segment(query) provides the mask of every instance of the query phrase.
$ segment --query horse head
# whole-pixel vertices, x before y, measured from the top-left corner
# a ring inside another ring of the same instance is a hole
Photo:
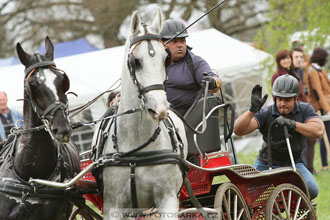
[[[129,72],[131,82],[133,82],[137,88],[139,97],[144,111],[145,109],[153,119],[158,121],[163,120],[167,117],[167,112],[169,105],[166,97],[165,86],[167,78],[167,75],[165,63],[168,58],[169,54],[164,44],[161,40],[160,32],[163,24],[163,16],[161,10],[158,8],[156,17],[154,19],[151,25],[148,26],[142,23],[139,13],[137,11],[133,13],[130,24],[130,30],[131,34],[126,43],[127,53],[127,59],[126,72]]]
[[[24,106],[24,115],[25,113],[25,108],[31,109],[30,110],[32,117],[24,116],[24,127],[29,128],[29,127],[44,124],[45,128],[54,140],[61,143],[67,143],[71,137],[72,130],[68,116],[68,102],[66,93],[70,86],[69,80],[66,74],[62,71],[56,68],[53,61],[54,57],[54,46],[48,37],[46,37],[45,42],[46,50],[45,54],[41,55],[38,53],[31,55],[24,51],[20,43],[17,44],[16,48],[18,56],[21,62],[25,67],[24,98],[25,101]]]

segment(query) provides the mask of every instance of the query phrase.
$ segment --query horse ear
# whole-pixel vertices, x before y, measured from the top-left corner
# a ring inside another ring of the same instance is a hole
[[[47,36],[45,40],[45,45],[46,51],[45,56],[51,60],[55,59],[54,58],[54,47],[51,41],[48,36]]]
[[[164,20],[163,14],[160,8],[158,6],[157,11],[157,12],[156,16],[153,21],[151,25],[151,28],[159,33],[161,32],[163,24],[163,20]]]
[[[30,57],[31,55],[25,52],[22,47],[20,43],[17,43],[16,47],[16,51],[19,59],[21,63],[25,66],[26,66],[30,65]]]
[[[138,11],[135,11],[133,14],[131,19],[130,28],[132,35],[136,35],[139,31],[141,27],[141,19],[139,14]]]

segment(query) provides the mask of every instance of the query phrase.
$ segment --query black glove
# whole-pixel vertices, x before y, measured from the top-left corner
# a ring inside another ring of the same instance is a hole
[[[212,90],[218,87],[217,84],[216,79],[211,76],[207,75],[204,75],[202,82],[202,84],[206,84],[206,81],[210,82],[209,83],[209,88],[207,89]]]
[[[280,125],[282,126],[286,126],[289,130],[290,129],[294,130],[296,127],[296,121],[286,118],[282,116],[278,116],[280,117],[276,118],[276,122]]]
[[[268,96],[268,94],[264,95],[263,99],[262,97],[261,99],[262,88],[259,84],[257,85],[255,85],[252,91],[251,102],[250,111],[255,113],[261,109],[261,108],[264,104]]]

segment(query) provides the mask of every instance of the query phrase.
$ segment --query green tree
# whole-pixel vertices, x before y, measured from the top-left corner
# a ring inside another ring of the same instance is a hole
[[[329,41],[330,29],[330,1],[326,0],[269,0],[270,8],[267,22],[260,30],[257,37],[257,41],[262,44],[266,51],[275,55],[279,49],[291,49],[291,43],[293,34],[297,32],[302,32],[303,34],[299,38],[299,40],[303,41],[308,51],[318,46],[324,47],[326,41]]]

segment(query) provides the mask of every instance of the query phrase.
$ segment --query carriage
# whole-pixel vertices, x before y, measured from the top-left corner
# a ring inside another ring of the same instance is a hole
[[[191,185],[191,189],[189,189],[185,186],[181,189],[179,197],[181,211],[177,214],[183,219],[232,219],[236,220],[241,219],[252,219],[256,220],[263,219],[317,219],[316,216],[315,204],[310,201],[308,189],[301,175],[290,167],[280,168],[260,172],[248,164],[236,164],[231,151],[228,147],[228,140],[231,139],[231,130],[224,120],[223,129],[223,133],[228,130],[227,138],[223,135],[224,141],[216,151],[205,153],[198,157],[198,164],[189,162],[189,171],[187,175]],[[95,179],[89,170],[77,183],[78,187],[85,189],[87,193],[82,196],[103,212],[103,201],[101,195],[98,193]],[[84,203],[79,205],[73,212],[70,219],[76,219],[79,215],[83,219],[101,219],[103,218]],[[227,104],[219,104],[211,109],[207,109],[208,114],[207,118],[211,123],[210,116],[216,117],[220,115],[214,113],[220,108],[232,108],[232,106]],[[205,212],[201,212],[195,205],[188,191],[191,190]],[[90,170],[89,166],[93,164],[93,161],[89,159],[81,160],[81,165],[82,169]],[[157,216],[156,211],[147,210],[146,214],[142,212],[137,215],[144,218],[150,217],[153,214]],[[201,106],[201,99],[196,109]],[[91,188],[95,189],[94,193],[91,193]],[[90,150],[82,154],[90,153]],[[232,117],[229,121],[233,121]]]
[[[207,97],[206,119],[212,129],[211,134],[215,129],[218,134],[217,138],[211,137],[214,143],[218,138],[219,148],[214,148],[209,152],[205,152],[198,156],[198,164],[189,162],[189,170],[187,174],[190,184],[188,187],[184,186],[180,191],[179,197],[180,203],[180,211],[177,215],[183,219],[271,219],[317,219],[316,214],[315,205],[310,201],[307,187],[301,175],[290,167],[280,168],[260,172],[248,164],[237,164],[234,155],[234,146],[232,143],[229,150],[229,141],[231,141],[232,127],[228,122],[233,122],[234,118],[234,114],[226,118],[227,112],[233,113],[234,109],[232,105],[223,103],[218,97]],[[67,183],[66,187],[70,190],[75,190],[81,195],[83,199],[73,201],[76,206],[70,217],[70,220],[79,219],[103,219],[101,215],[87,205],[85,200],[88,200],[103,213],[103,199],[100,193],[95,179],[90,170],[94,166],[98,166],[98,163],[90,159],[83,159],[81,163],[82,172],[79,177]],[[147,219],[154,215],[157,216],[157,211],[153,210],[146,210],[146,212],[134,213],[137,219]],[[208,144],[204,139],[209,140],[210,137],[201,137],[197,139],[195,135],[195,144],[199,145]],[[196,112],[201,112],[202,108],[203,100],[201,99],[196,106]],[[47,182],[39,181],[34,182],[41,184],[49,184],[54,187],[58,187]],[[215,123],[214,117],[218,118],[223,116],[222,125],[217,119]],[[91,153],[91,151],[81,152],[81,156]],[[212,125],[221,124],[218,130]],[[191,149],[193,154],[200,151]],[[198,203],[197,208],[194,199],[197,199]],[[217,181],[218,177],[226,177],[221,179]],[[214,100],[217,100],[215,107]],[[220,141],[220,136],[223,142]]]
[[[19,189],[23,195],[22,200],[34,194],[38,196],[44,187],[57,189],[47,191],[47,199],[54,201],[54,195],[49,195],[49,192],[59,193],[63,197],[55,199],[59,207],[64,197],[67,214],[70,206],[69,202],[77,207],[71,214],[70,219],[104,219],[86,204],[86,199],[90,201],[105,214],[106,219],[113,218],[115,214],[123,214],[130,209],[119,210],[127,204],[131,207],[137,207],[137,201],[142,206],[151,208],[150,204],[157,205],[157,210],[151,210],[147,213],[140,209],[128,217],[143,219],[154,216],[164,219],[176,218],[193,219],[316,219],[315,208],[311,202],[306,185],[301,175],[291,168],[283,168],[260,172],[249,165],[235,163],[235,153],[231,155],[228,145],[233,130],[234,112],[233,106],[213,97],[205,97],[198,105],[207,115],[202,123],[190,121],[196,129],[208,123],[208,129],[205,134],[210,136],[198,137],[194,134],[185,134],[183,123],[178,116],[172,112],[167,113],[165,87],[167,76],[164,65],[167,55],[164,45],[160,40],[159,32],[162,26],[162,19],[160,8],[151,26],[142,25],[138,14],[134,12],[131,22],[131,35],[126,44],[126,54],[122,77],[122,88],[121,103],[116,114],[105,118],[114,118],[114,123],[105,123],[104,118],[98,128],[94,143],[105,148],[92,148],[93,155],[102,155],[86,161],[81,161],[82,171],[74,176],[70,175],[61,180],[51,178],[23,180],[24,183],[7,183],[0,189],[8,194],[7,188]],[[50,78],[54,78],[54,72],[61,81],[56,81],[58,89],[61,93],[62,103],[49,104],[51,108],[42,105],[40,100],[37,106],[42,106],[43,113],[34,113],[34,117],[39,117],[38,123],[46,123],[37,127],[27,128],[25,131],[38,133],[46,127],[46,131],[51,130],[48,123],[41,116],[51,113],[51,122],[62,119],[54,116],[60,112],[62,118],[67,114],[66,93],[69,83],[66,74],[60,74],[52,61],[45,61],[38,55],[31,69],[27,63],[28,81],[32,77],[34,81],[32,83],[34,95],[40,86],[45,90],[43,69],[56,69],[49,72]],[[91,172],[92,168],[104,168],[102,190]],[[101,130],[112,133],[111,140],[105,146]],[[203,152],[198,148],[185,149],[189,142],[202,146]],[[63,164],[63,173],[70,168],[70,160]],[[186,154],[195,156],[190,162],[184,159]],[[137,124],[142,128],[139,134],[135,134]],[[51,140],[53,133],[41,134]],[[223,118],[223,125],[219,128],[218,118]],[[63,138],[71,133],[69,128],[64,135],[58,135]],[[29,95],[29,100],[34,104],[34,96]],[[145,68],[146,63],[150,64],[154,68]],[[59,161],[55,170],[62,168]],[[35,203],[44,204],[42,198]],[[201,111],[197,106],[194,111],[198,113]],[[208,82],[204,90],[206,95],[208,88]],[[63,219],[64,214],[55,219]],[[228,178],[225,181],[217,176]],[[51,210],[45,203],[45,209]],[[48,219],[52,217],[48,216],[40,219]],[[63,89],[59,82],[64,82]],[[33,216],[28,219],[34,219],[39,217]],[[28,55],[22,52],[23,58]],[[218,109],[222,109],[221,117]],[[220,142],[220,133],[223,133],[222,137]],[[208,103],[208,109],[204,106]]]

